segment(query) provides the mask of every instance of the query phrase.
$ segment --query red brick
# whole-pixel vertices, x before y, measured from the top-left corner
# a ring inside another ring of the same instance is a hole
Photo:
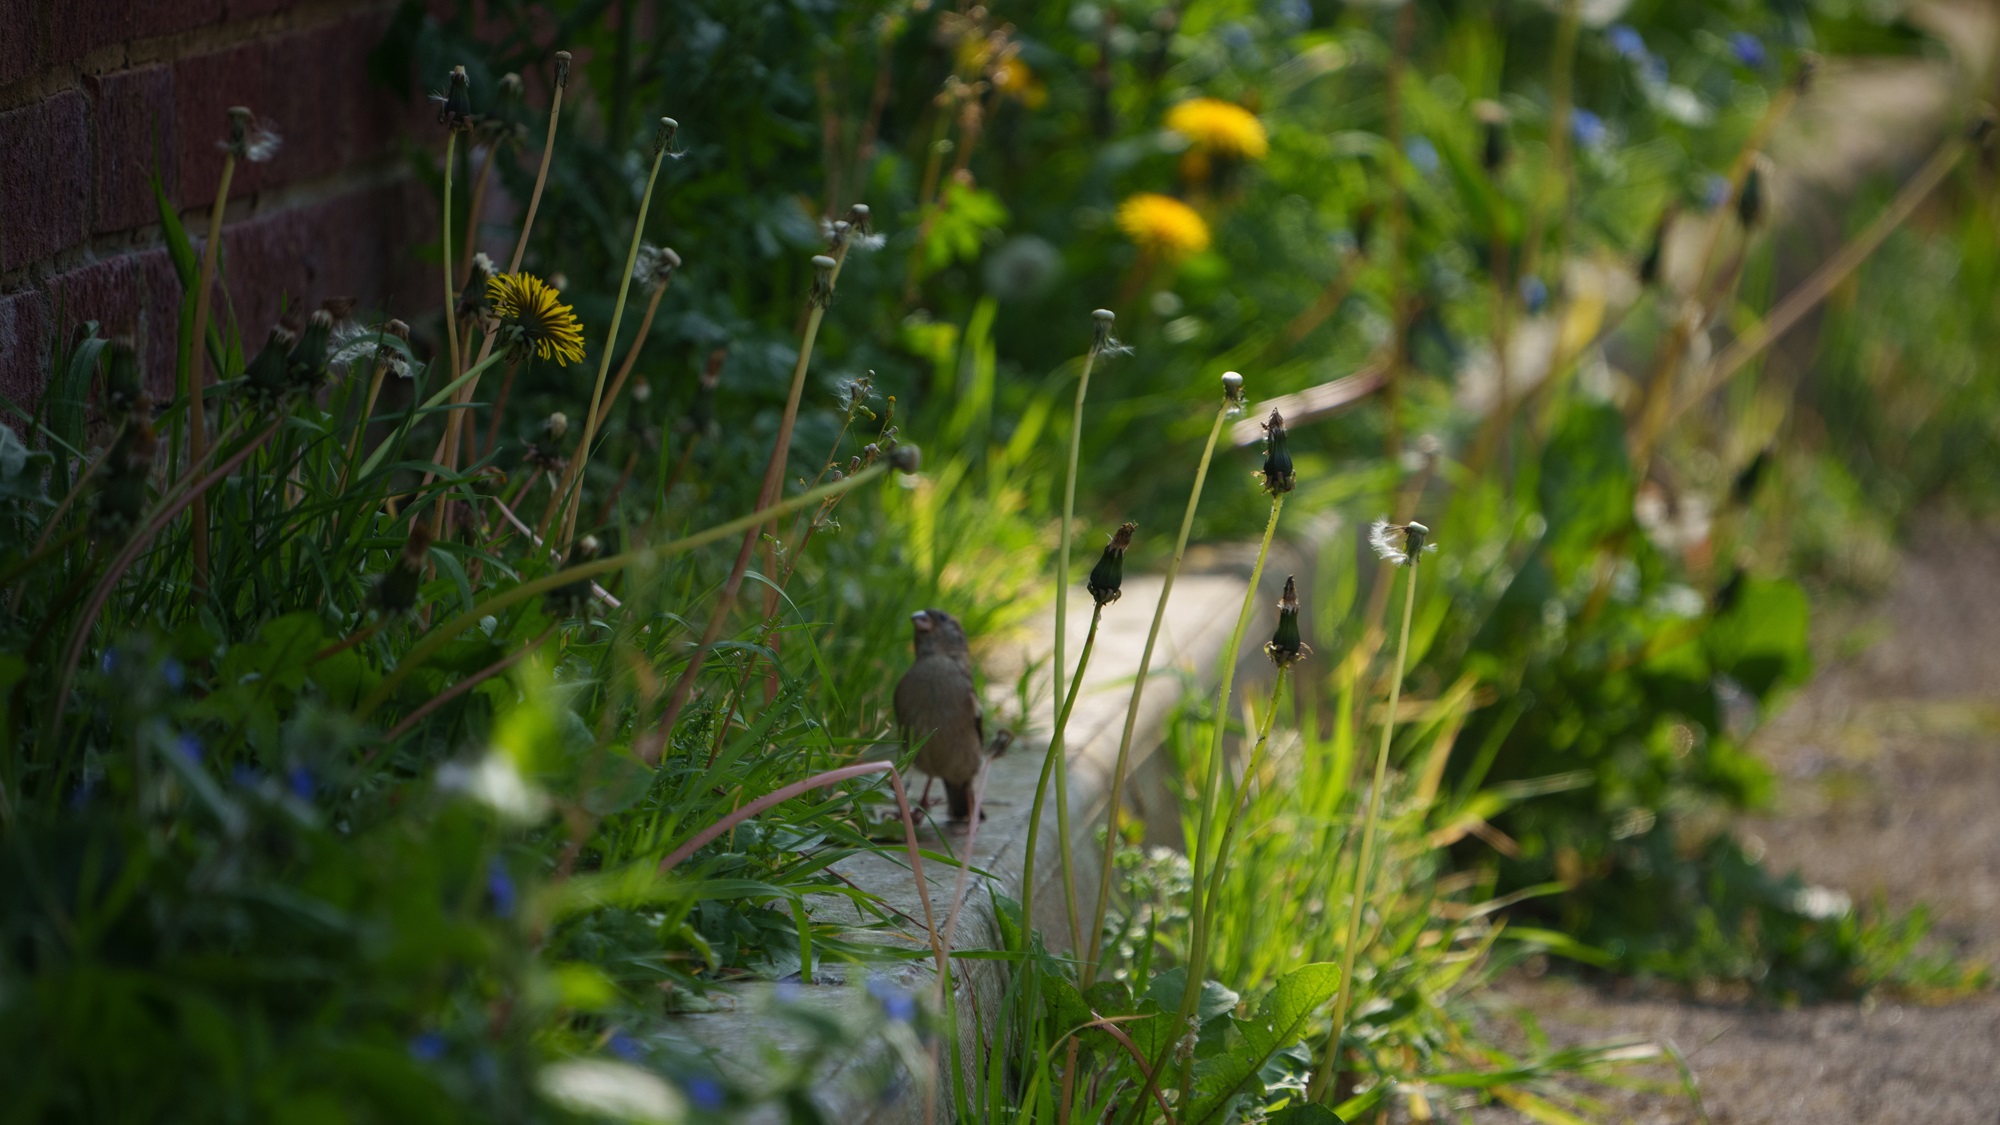
[[[231,297],[246,338],[259,339],[284,311],[310,309],[329,296],[356,296],[364,310],[381,311],[410,320],[441,304],[441,280],[422,285],[431,268],[413,275],[405,272],[413,263],[412,245],[436,213],[423,208],[422,193],[405,181],[316,203],[269,213],[225,230],[224,250]]]
[[[179,315],[184,290],[170,258],[164,248],[139,254],[137,263],[143,294],[142,319],[143,331],[137,338],[142,366],[150,392],[163,401],[171,397],[174,390],[174,376],[180,333]]]
[[[47,361],[50,325],[46,298],[40,292],[28,291],[0,298],[0,392],[17,405],[32,412],[37,405],[44,382],[44,366]],[[10,411],[4,417],[11,422],[16,421]]]
[[[222,17],[222,0],[54,0],[50,3],[52,63],[81,57],[100,48],[139,39],[161,36],[191,30],[218,22]]]
[[[213,203],[223,165],[223,154],[216,144],[228,134],[228,109],[239,104],[268,117],[265,94],[267,44],[253,41],[229,49],[183,58],[173,64],[172,83],[179,196],[182,207],[207,207]],[[245,198],[256,190],[261,170],[271,165],[239,166],[232,181],[231,198]],[[281,166],[288,156],[282,147],[274,160]]]
[[[172,75],[166,66],[152,66],[112,74],[98,80],[93,119],[93,147],[95,155],[95,232],[126,230],[158,221],[158,210],[150,184],[153,175],[162,177],[169,200],[176,198],[177,151],[174,145]]]
[[[5,34],[0,34],[0,85],[8,84],[30,74],[34,68],[37,13],[35,0],[0,0],[0,28],[6,28]]]
[[[0,212],[0,273],[39,260],[81,241],[85,233],[89,186],[88,106],[81,93],[71,90],[0,115],[0,200],[6,201]]]

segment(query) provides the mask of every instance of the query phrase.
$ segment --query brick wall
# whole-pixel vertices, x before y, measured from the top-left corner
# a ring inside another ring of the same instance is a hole
[[[440,297],[435,269],[419,269],[411,245],[435,237],[435,202],[413,187],[399,149],[402,134],[427,120],[425,108],[371,82],[366,60],[387,29],[395,0],[0,0],[0,392],[28,407],[37,400],[57,325],[98,319],[109,333],[132,335],[156,394],[171,388],[182,289],[162,244],[151,178],[156,173],[198,246],[219,184],[227,108],[243,104],[274,125],[285,141],[270,163],[239,166],[233,182],[222,241],[228,294],[246,336],[258,341],[281,310],[343,294],[405,316]]]

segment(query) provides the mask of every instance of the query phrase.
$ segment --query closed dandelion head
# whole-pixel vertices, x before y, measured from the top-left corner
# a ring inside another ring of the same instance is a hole
[[[917,473],[921,467],[921,459],[919,447],[910,443],[898,443],[888,451],[890,465],[898,471],[907,474]]]
[[[276,155],[282,144],[282,139],[273,125],[267,121],[257,121],[249,108],[239,106],[228,109],[228,134],[217,146],[240,160],[255,163],[268,162]]]
[[[1480,100],[1473,105],[1473,113],[1481,128],[1482,136],[1481,166],[1490,175],[1499,172],[1508,159],[1508,138],[1506,128],[1507,115],[1505,109],[1497,102],[1489,100]]]
[[[499,274],[490,279],[487,288],[492,313],[513,357],[517,361],[532,356],[543,359],[553,358],[562,366],[583,360],[583,339],[580,323],[569,305],[561,304],[559,291],[535,276],[524,273]]]
[[[808,302],[809,307],[822,308],[829,307],[833,299],[834,283],[833,276],[837,264],[834,258],[824,255],[816,255],[810,260],[814,270],[814,278]]]
[[[1263,425],[1266,435],[1266,459],[1261,472],[1264,490],[1274,496],[1292,491],[1296,485],[1296,476],[1288,445],[1288,435],[1282,415],[1275,407]]]
[[[243,388],[250,401],[261,409],[273,407],[289,389],[287,379],[287,359],[296,341],[296,334],[279,324],[272,328],[264,345],[246,367],[243,377]]]
[[[438,122],[451,133],[468,132],[477,124],[470,104],[469,81],[465,66],[453,66],[446,91],[441,93],[433,92],[429,99],[440,106]]]
[[[568,431],[569,423],[566,415],[556,411],[543,420],[535,440],[531,442],[526,457],[528,464],[551,471],[559,471],[567,464],[562,452],[562,442]]]
[[[846,220],[850,227],[848,242],[851,250],[872,251],[880,248],[886,244],[886,236],[872,229],[872,211],[866,203],[856,203],[850,207]]]
[[[1234,417],[1242,413],[1245,403],[1244,378],[1239,372],[1229,371],[1222,375],[1222,385],[1229,416]]]
[[[686,154],[673,151],[673,143],[679,128],[678,122],[670,117],[662,117],[658,119],[653,146],[655,156],[666,155],[677,159]]]
[[[1429,530],[1425,525],[1414,521],[1400,525],[1390,523],[1385,517],[1372,523],[1369,533],[1369,545],[1381,559],[1397,565],[1415,565],[1425,552],[1436,552],[1436,546],[1427,542]]]
[[[1106,357],[1123,356],[1132,354],[1133,349],[1119,341],[1113,334],[1116,316],[1111,310],[1099,308],[1093,311],[1091,315],[1093,320],[1093,341],[1090,349],[1096,355]]]
[[[1299,625],[1299,603],[1294,576],[1288,576],[1281,598],[1278,603],[1279,620],[1271,641],[1265,647],[1265,652],[1280,669],[1288,668],[1312,654],[1311,647],[1302,640]]]
[[[572,59],[572,53],[566,50],[555,52],[554,58],[556,85],[559,89],[567,87]]]
[[[300,391],[310,393],[323,384],[328,370],[330,349],[334,320],[332,313],[323,308],[313,313],[297,342],[286,357],[286,375],[292,387]]]
[[[1100,559],[1089,575],[1087,588],[1099,608],[1118,600],[1121,595],[1124,556],[1129,548],[1137,523],[1126,522],[1115,531],[1106,546]]]
[[[671,247],[657,247],[643,243],[634,259],[633,282],[647,289],[666,286],[682,263],[681,257]]]
[[[1168,261],[1178,261],[1207,249],[1210,242],[1210,232],[1206,222],[1199,213],[1182,201],[1163,194],[1141,192],[1129,197],[1119,205],[1116,215],[1117,226],[1146,253]]]
[[[498,272],[491,258],[485,252],[477,252],[473,256],[467,280],[461,292],[457,308],[457,314],[461,322],[470,321],[480,325],[483,330],[491,331],[493,322],[490,284]]]
[[[417,603],[423,574],[428,564],[428,555],[432,540],[430,531],[422,522],[412,524],[403,548],[388,570],[378,579],[370,595],[370,601],[384,616],[405,613],[414,609]]]

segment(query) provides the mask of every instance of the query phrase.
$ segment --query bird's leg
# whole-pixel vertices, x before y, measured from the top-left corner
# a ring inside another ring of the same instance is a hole
[[[926,784],[917,807],[928,809],[934,803],[931,794],[931,789],[936,779],[927,777]]]

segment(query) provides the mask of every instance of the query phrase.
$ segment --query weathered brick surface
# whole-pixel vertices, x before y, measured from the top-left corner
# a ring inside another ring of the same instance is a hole
[[[0,234],[0,391],[27,405],[38,399],[57,325],[99,320],[109,334],[131,334],[155,394],[171,393],[184,288],[158,238],[151,178],[155,173],[198,241],[219,180],[228,107],[246,104],[285,138],[274,161],[237,168],[223,250],[230,299],[252,346],[281,314],[309,308],[330,295],[355,295],[365,308],[419,321],[439,300],[439,280],[409,250],[435,234],[436,203],[406,179],[358,187],[391,167],[399,140],[428,124],[425,111],[374,84],[367,65],[397,5],[391,0],[356,0],[344,7],[298,0],[0,0]]]
[[[84,237],[89,186],[88,107],[82,93],[72,90],[0,114],[0,200],[6,200],[0,214],[0,272],[47,257],[77,243]]]
[[[95,198],[93,233],[131,229],[158,221],[158,211],[150,183],[152,175],[160,174],[170,200],[174,198],[178,173],[171,71],[167,66],[156,65],[112,74],[86,84],[86,90],[95,87],[92,136]]]
[[[0,393],[26,409],[32,410],[39,394],[45,362],[46,337],[49,331],[46,297],[38,292],[30,291],[0,298]],[[11,424],[14,416],[10,412],[5,416]]]

